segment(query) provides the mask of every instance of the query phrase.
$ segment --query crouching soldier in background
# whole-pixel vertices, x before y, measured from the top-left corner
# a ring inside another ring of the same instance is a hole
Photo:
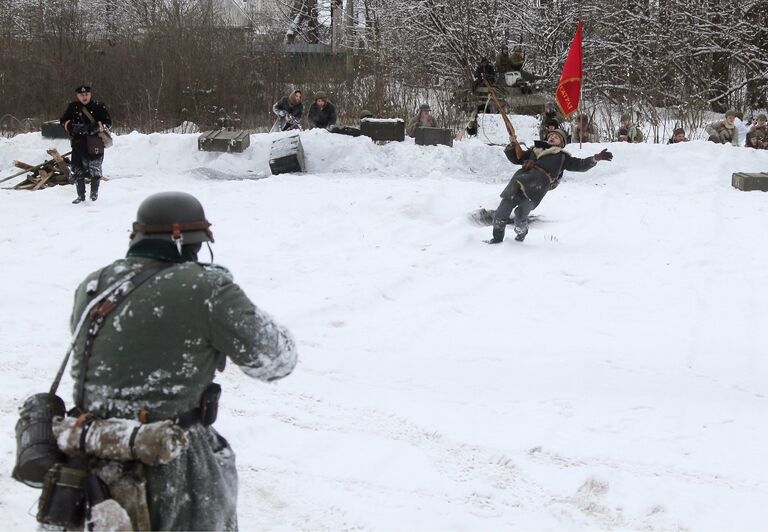
[[[684,142],[688,142],[685,132],[684,128],[676,128],[673,132],[673,136],[669,139],[668,144],[672,144]]]
[[[105,145],[99,134],[102,130],[108,130],[112,125],[109,113],[105,105],[93,99],[90,85],[84,84],[76,88],[75,92],[77,100],[70,103],[59,121],[70,135],[72,148],[71,163],[72,174],[76,185],[77,197],[72,203],[76,204],[86,201],[86,178],[90,178],[90,199],[95,202],[98,197],[99,186],[102,175],[102,167]]]
[[[196,261],[202,244],[214,241],[200,201],[184,192],[164,192],[147,197],[139,207],[126,257],[89,274],[76,291],[71,323],[75,339],[72,371],[76,409],[69,413],[85,421],[72,427],[85,431],[89,420],[136,425],[130,440],[113,437],[102,446],[92,442],[92,434],[72,438],[76,447],[111,453],[109,458],[88,455],[88,468],[105,483],[105,488],[128,513],[134,530],[237,530],[237,476],[234,454],[226,440],[213,429],[221,387],[213,382],[216,372],[224,370],[227,357],[251,378],[268,382],[290,375],[297,361],[296,346],[290,332],[253,304],[225,268]],[[177,436],[171,441],[156,442],[169,460],[163,466],[141,461],[146,449],[138,444],[153,427]],[[114,455],[120,445],[126,447],[125,460],[116,462]]]
[[[494,85],[496,81],[496,72],[493,64],[490,63],[487,57],[482,57],[474,73],[474,81],[473,88],[477,89],[478,87],[483,86],[486,80],[489,84]]]
[[[725,120],[713,122],[706,126],[705,130],[709,136],[708,140],[715,143],[724,144],[731,144],[734,146],[739,146],[738,133],[734,123],[736,114],[735,110],[728,110],[725,114]]]
[[[747,142],[746,147],[756,149],[768,149],[768,142],[766,142],[766,135],[762,131],[758,130],[757,131],[748,133],[747,136]]]
[[[549,133],[547,141],[535,141],[534,147],[523,152],[518,143],[516,136],[510,134],[510,143],[505,149],[505,154],[512,163],[522,165],[521,169],[517,171],[501,194],[502,199],[494,215],[492,239],[485,241],[490,244],[496,244],[503,241],[508,220],[514,208],[514,228],[516,235],[515,240],[523,242],[528,232],[528,214],[537,207],[548,191],[557,187],[564,171],[584,172],[594,167],[601,160],[612,161],[613,154],[605,149],[591,157],[583,159],[573,157],[563,149],[566,142],[566,134],[561,130],[557,129]]]
[[[765,141],[768,136],[768,127],[765,126],[768,121],[768,117],[762,113],[757,116],[757,121],[749,130],[746,136],[746,146],[754,148],[763,149],[768,148],[768,145]]]
[[[309,129],[318,128],[322,128],[327,129],[336,124],[337,120],[337,115],[335,107],[327,98],[326,94],[322,92],[318,92],[315,96],[315,100],[310,106],[308,114]]]
[[[571,142],[582,142],[586,143],[599,142],[599,136],[596,128],[592,120],[583,113],[579,113],[574,116],[571,128]]]
[[[427,103],[420,105],[418,113],[409,120],[406,131],[409,137],[415,137],[416,129],[423,127],[438,127],[436,121],[430,113],[431,109]]]
[[[273,111],[278,117],[269,132],[275,132],[284,131],[301,128],[301,119],[303,115],[302,90],[295,89],[288,96],[284,96],[273,105]]]
[[[627,113],[623,113],[620,118],[620,127],[617,133],[617,138],[620,142],[641,143],[644,141],[644,136],[641,130],[631,122],[631,116]],[[626,132],[622,136],[622,129]]]

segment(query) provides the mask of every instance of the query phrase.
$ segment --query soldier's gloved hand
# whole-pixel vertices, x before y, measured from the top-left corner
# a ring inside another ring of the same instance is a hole
[[[282,110],[278,110],[277,113],[278,117],[282,118],[286,116],[286,111]]]
[[[607,148],[596,154],[592,157],[597,161],[605,160],[610,162],[613,158],[613,154],[607,150]]]

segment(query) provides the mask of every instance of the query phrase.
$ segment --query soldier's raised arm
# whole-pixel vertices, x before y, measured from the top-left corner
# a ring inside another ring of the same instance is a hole
[[[218,351],[226,355],[248,375],[259,380],[269,381],[284,377],[292,372],[297,362],[297,353],[294,339],[288,330],[254,305],[240,287],[234,282],[227,271],[216,267],[216,271],[209,271],[209,275],[217,275],[217,285],[209,300],[211,336],[213,347]]]

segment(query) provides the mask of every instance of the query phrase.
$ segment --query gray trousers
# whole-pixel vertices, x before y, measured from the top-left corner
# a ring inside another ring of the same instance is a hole
[[[528,232],[528,215],[532,211],[534,206],[532,201],[525,196],[520,189],[510,198],[503,198],[501,201],[494,214],[493,229],[493,238],[499,240],[503,240],[507,222],[514,208],[514,218],[515,232],[519,234]]]

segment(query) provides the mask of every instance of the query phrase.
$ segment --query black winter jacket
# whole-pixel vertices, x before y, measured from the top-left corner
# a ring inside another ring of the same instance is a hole
[[[303,103],[299,102],[295,104],[292,104],[288,96],[284,96],[277,102],[273,106],[273,111],[276,115],[278,111],[284,111],[288,114],[292,115],[297,119],[301,119],[303,114]]]
[[[69,132],[73,149],[86,146],[86,141],[87,131],[80,131],[73,134],[73,129],[78,130],[72,126],[83,125],[88,125],[92,123],[86,115],[82,111],[83,107],[86,107],[93,117],[96,122],[101,122],[104,127],[111,128],[112,124],[111,118],[105,105],[97,101],[92,99],[88,104],[84,106],[78,101],[71,102],[60,119],[60,123]]]
[[[524,166],[515,173],[507,186],[501,194],[501,198],[510,198],[519,192],[529,199],[534,202],[534,208],[539,204],[547,192],[556,187],[562,177],[564,170],[579,172],[587,171],[596,165],[596,160],[592,157],[582,159],[572,156],[562,148],[537,140],[534,147],[523,152],[522,157],[517,159],[513,144],[508,145],[505,150],[505,155],[514,164],[520,164]]]
[[[337,123],[337,115],[335,107],[331,102],[327,101],[322,110],[314,101],[309,108],[308,116],[309,128],[326,128]]]

